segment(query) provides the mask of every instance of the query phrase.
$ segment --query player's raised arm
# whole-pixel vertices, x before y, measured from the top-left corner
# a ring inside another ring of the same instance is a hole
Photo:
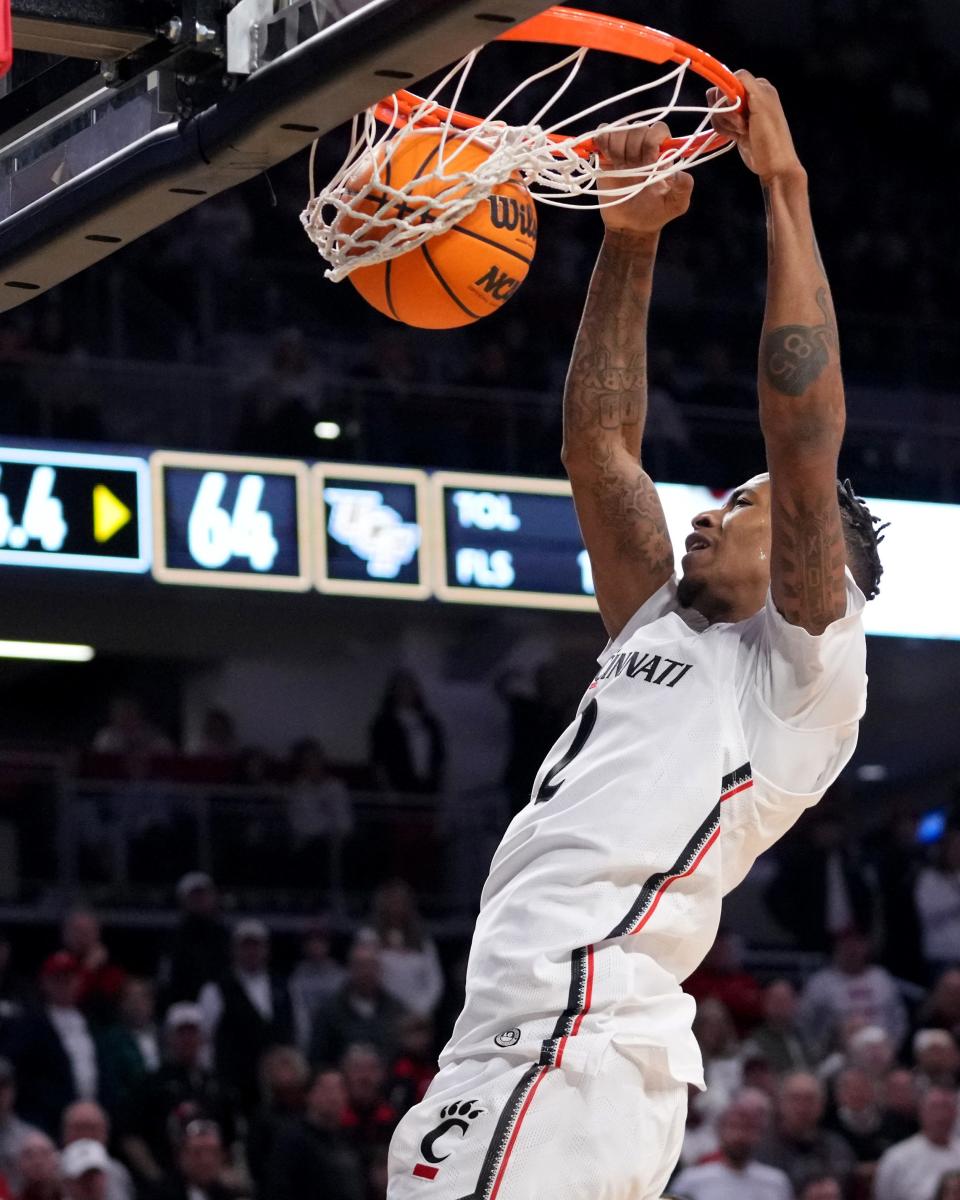
[[[774,602],[787,621],[817,635],[845,612],[845,547],[837,491],[837,463],[844,430],[845,410],[837,328],[831,293],[817,246],[810,212],[806,173],[799,161],[777,91],[769,82],[739,71],[748,96],[748,113],[715,118],[716,128],[735,137],[746,165],[760,177],[766,209],[768,236],[768,277],[765,313],[760,347],[758,382],[761,422],[771,480],[771,585]]]
[[[653,185],[626,203],[602,208],[606,235],[593,275],[568,374],[564,396],[564,437],[562,459],[571,482],[582,534],[591,561],[598,604],[609,635],[614,638],[641,604],[666,582],[673,570],[673,553],[662,508],[654,486],[642,466],[640,452],[647,405],[646,337],[648,312],[659,233],[664,225],[687,210],[692,188],[692,176],[680,173]],[[659,123],[649,128],[608,134],[600,138],[601,153],[617,167],[652,162],[669,130]]]

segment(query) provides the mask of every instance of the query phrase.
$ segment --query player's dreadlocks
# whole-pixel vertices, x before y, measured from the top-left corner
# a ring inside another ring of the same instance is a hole
[[[856,496],[851,481],[837,482],[837,488],[848,558],[848,564],[858,586],[868,601],[872,599],[879,593],[879,584],[883,569],[878,550],[879,543],[883,541],[882,531],[888,527],[889,523],[880,524],[880,518],[872,514],[862,499]]]

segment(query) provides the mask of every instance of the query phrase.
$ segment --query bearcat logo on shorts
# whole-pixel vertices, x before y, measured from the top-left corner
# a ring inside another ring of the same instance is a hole
[[[415,1177],[431,1180],[437,1176],[441,1164],[450,1156],[453,1146],[445,1153],[437,1153],[437,1143],[443,1138],[455,1131],[461,1139],[469,1132],[470,1125],[485,1110],[476,1108],[477,1100],[468,1100],[455,1102],[443,1108],[440,1113],[440,1122],[423,1137],[420,1146],[420,1156],[426,1161],[416,1163],[412,1172]]]

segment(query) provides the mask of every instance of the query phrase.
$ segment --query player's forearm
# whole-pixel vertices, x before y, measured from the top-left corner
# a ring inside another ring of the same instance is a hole
[[[595,267],[566,382],[563,407],[564,433],[562,457],[569,474],[608,461],[611,452],[625,450],[638,461],[647,406],[647,321],[658,235],[608,231]]]
[[[766,305],[760,348],[758,382],[761,424],[769,452],[838,452],[843,433],[845,412],[836,321],[831,294],[813,229],[805,172],[799,166],[793,171],[775,176],[763,183],[768,235],[768,279]]]

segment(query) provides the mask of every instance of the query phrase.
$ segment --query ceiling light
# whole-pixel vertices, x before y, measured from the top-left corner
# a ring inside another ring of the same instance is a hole
[[[78,644],[7,640],[0,639],[0,657],[36,660],[74,662],[87,662],[93,659],[95,652],[93,646]]]

